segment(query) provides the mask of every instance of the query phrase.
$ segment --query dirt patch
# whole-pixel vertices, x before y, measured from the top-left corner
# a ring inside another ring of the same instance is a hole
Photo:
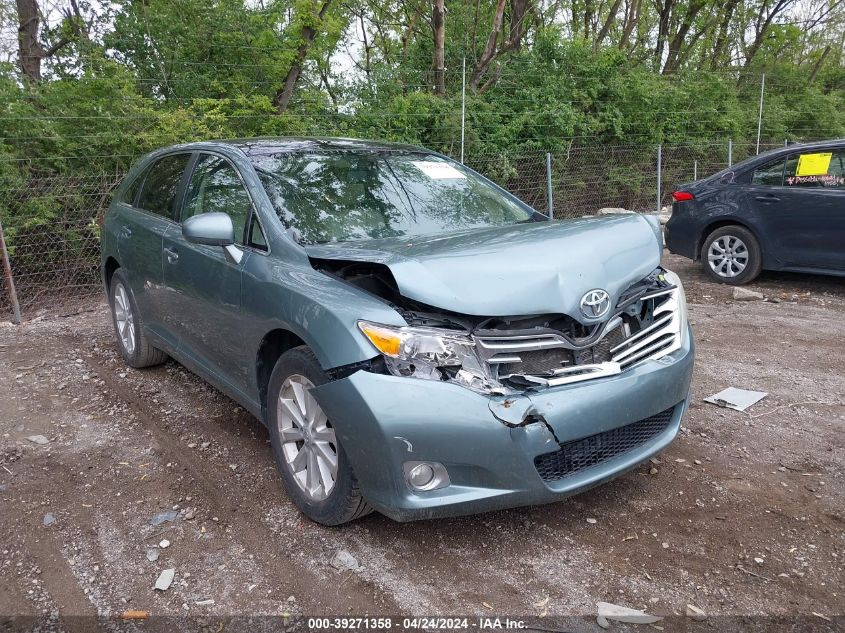
[[[322,528],[301,517],[281,490],[264,428],[242,409],[176,363],[141,372],[126,368],[117,354],[105,305],[77,315],[0,329],[0,557],[2,614],[55,614],[72,629],[70,615],[117,614],[129,608],[176,616],[401,613],[594,615],[597,601],[608,601],[661,614],[680,614],[690,602],[712,615],[841,615],[845,582],[845,491],[842,454],[845,422],[845,281],[830,278],[766,274],[752,288],[765,294],[767,301],[735,302],[728,287],[714,285],[690,262],[669,256],[667,264],[685,279],[697,349],[694,400],[679,438],[658,459],[602,487],[557,504],[449,520],[398,524],[376,514],[339,529]],[[744,414],[701,403],[701,398],[731,385],[770,392],[770,396]],[[348,549],[362,564],[360,572],[337,572],[328,562],[338,549]],[[176,569],[174,584],[165,593],[152,589],[161,570]],[[175,521],[150,526],[152,515],[172,508],[180,513]],[[50,439],[43,446],[25,439],[37,433]],[[152,548],[159,550],[156,562],[146,558]],[[48,512],[56,521],[44,526]]]

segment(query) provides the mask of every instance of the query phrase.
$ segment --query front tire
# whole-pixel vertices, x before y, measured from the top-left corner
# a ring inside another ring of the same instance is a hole
[[[717,282],[732,285],[742,285],[750,282],[758,276],[762,268],[762,257],[760,248],[756,238],[748,229],[737,225],[722,226],[710,233],[705,240],[700,255],[704,270],[710,278]]]
[[[152,346],[144,330],[142,318],[125,274],[120,268],[113,273],[109,286],[109,297],[112,316],[119,350],[125,361],[132,368],[144,368],[160,364],[166,361],[168,357],[164,352]]]
[[[267,408],[269,433],[276,463],[285,491],[298,509],[315,522],[328,526],[340,525],[370,513],[372,509],[363,498],[358,483],[333,427],[317,401],[310,393],[311,388],[324,384],[329,381],[312,351],[306,345],[292,349],[282,355],[277,362],[269,382]]]

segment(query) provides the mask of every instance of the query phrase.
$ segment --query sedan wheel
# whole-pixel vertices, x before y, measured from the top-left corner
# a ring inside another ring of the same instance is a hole
[[[749,251],[745,243],[738,237],[729,234],[718,237],[711,243],[708,252],[708,264],[715,274],[721,277],[732,278],[740,274],[746,269],[749,259]]]
[[[277,403],[277,423],[286,465],[290,468],[294,480],[311,501],[321,501],[327,498],[332,491],[337,480],[338,468],[337,443],[335,433],[322,409],[309,391],[315,386],[307,377],[295,373],[284,380]]]
[[[114,287],[114,298],[113,303],[114,317],[119,338],[122,345],[127,355],[130,356],[134,355],[136,345],[135,332],[135,325],[132,307],[127,291],[123,284],[118,281]]]
[[[700,251],[700,257],[704,270],[709,277],[715,281],[731,285],[740,285],[745,284],[756,278],[762,268],[762,254],[758,241],[752,232],[744,227],[736,225],[727,225],[716,229],[706,236]]]

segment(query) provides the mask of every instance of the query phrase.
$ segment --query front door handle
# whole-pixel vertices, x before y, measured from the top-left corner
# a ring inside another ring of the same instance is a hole
[[[124,238],[128,238],[131,237],[132,233],[132,229],[128,226],[123,226],[120,230],[120,236]]]
[[[780,201],[780,198],[770,194],[763,196],[756,196],[754,200],[767,203],[771,203]]]
[[[163,251],[167,259],[168,263],[172,264],[178,261],[179,256],[178,252],[173,249],[169,248],[164,248]]]

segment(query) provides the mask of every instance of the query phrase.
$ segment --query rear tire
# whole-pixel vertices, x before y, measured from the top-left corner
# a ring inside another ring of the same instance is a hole
[[[373,511],[362,495],[356,477],[328,419],[315,399],[309,392],[310,388],[324,384],[329,381],[312,351],[306,346],[301,346],[284,353],[278,360],[269,381],[267,406],[268,428],[276,464],[286,492],[297,508],[312,520],[325,526],[336,526],[366,515]]]
[[[121,269],[117,269],[112,275],[109,286],[109,297],[111,312],[117,340],[118,348],[126,363],[132,368],[143,368],[161,364],[169,358],[164,352],[152,346],[147,335],[144,331],[142,318],[126,276]]]
[[[758,276],[762,269],[762,256],[758,241],[748,229],[737,225],[730,225],[718,228],[709,234],[705,240],[701,250],[700,257],[705,273],[713,280],[717,282],[732,285],[742,285],[750,282]]]

